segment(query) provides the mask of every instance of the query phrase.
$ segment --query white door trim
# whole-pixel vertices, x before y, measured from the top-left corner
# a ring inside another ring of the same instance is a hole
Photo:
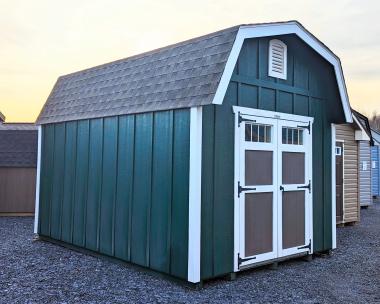
[[[233,112],[235,116],[234,159],[234,258],[233,262],[235,272],[239,271],[238,259],[237,258],[240,251],[240,241],[241,237],[240,224],[240,199],[238,196],[238,184],[241,175],[240,168],[240,153],[241,149],[240,131],[238,127],[239,121],[239,114],[257,116],[265,118],[295,121],[308,124],[310,122],[310,139],[312,142],[312,125],[314,121],[313,117],[302,116],[298,115],[263,110],[248,108],[237,106],[233,106]],[[311,248],[311,253],[313,253],[313,213],[312,202],[311,204],[310,212],[311,214],[309,220],[310,226]],[[310,161],[308,163],[308,167],[312,181],[312,145],[309,145]],[[311,203],[313,200],[312,191],[310,195]]]
[[[189,176],[189,219],[188,252],[188,281],[194,283],[200,282],[201,236],[201,179],[202,157],[202,107],[192,107],[190,110],[190,153]]]
[[[37,160],[37,164],[36,181],[35,202],[35,210],[34,229],[34,233],[37,234],[38,233],[39,213],[40,192],[40,185],[41,165],[41,154],[42,134],[42,128],[40,124],[38,127],[38,141]]]
[[[314,122],[314,118],[310,117],[292,114],[278,112],[248,108],[237,106],[233,106],[233,113],[238,114],[239,112],[243,114],[244,115],[251,115],[264,117],[278,119],[286,120],[303,122],[306,123],[310,122],[311,124]]]

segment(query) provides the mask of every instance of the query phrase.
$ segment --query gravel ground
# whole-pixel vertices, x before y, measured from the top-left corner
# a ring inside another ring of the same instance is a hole
[[[363,211],[360,225],[338,229],[338,248],[331,256],[315,258],[312,262],[297,260],[281,263],[277,270],[262,269],[247,271],[238,275],[236,281],[216,280],[206,283],[202,290],[192,290],[179,284],[146,272],[139,271],[135,267],[117,264],[104,259],[85,255],[42,241],[32,242],[33,219],[29,218],[0,218],[0,303],[212,303],[380,303],[380,203]]]

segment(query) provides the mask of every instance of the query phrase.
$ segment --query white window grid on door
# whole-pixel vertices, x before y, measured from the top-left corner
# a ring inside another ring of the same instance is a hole
[[[244,132],[240,132],[243,128],[238,127],[241,123],[241,118],[245,116],[248,120],[254,120],[257,122],[261,122],[267,125],[272,122],[272,143],[260,143],[254,147],[254,150],[263,150],[268,151],[269,146],[274,152],[278,144],[277,142],[281,137],[273,135],[278,133],[280,129],[278,126],[278,120],[285,120],[309,126],[309,131],[305,130],[302,133],[309,132],[308,139],[303,144],[308,150],[308,160],[305,159],[305,169],[308,170],[305,174],[305,179],[310,177],[310,181],[312,186],[312,160],[312,142],[312,128],[313,118],[309,117],[269,111],[233,106],[233,111],[235,114],[235,155],[234,164],[235,186],[240,181],[245,181],[245,174],[243,166],[240,165],[240,159],[244,159],[245,147],[247,147],[244,138]],[[280,237],[274,238],[273,251],[255,258],[254,260],[238,265],[238,259],[236,258],[240,253],[244,253],[244,225],[241,221],[244,217],[244,211],[241,207],[241,200],[243,203],[245,193],[250,193],[249,191],[238,194],[238,187],[234,186],[234,191],[234,224],[234,270],[239,272],[240,266],[243,266],[274,258],[279,256],[278,245]],[[312,190],[305,198],[310,202],[304,208],[309,211],[305,220],[309,224],[305,226],[305,244],[307,244],[306,239],[308,236],[311,241],[310,253],[313,253],[313,241],[312,196]],[[273,212],[274,216],[273,229],[278,234],[278,210],[276,209],[278,204],[274,204]],[[277,153],[278,157],[274,157],[273,162],[273,179],[278,176],[278,160],[280,153]],[[273,193],[273,202],[277,201],[280,190],[279,187],[280,183],[273,180],[273,184],[278,186]],[[257,193],[273,191],[267,186],[255,186]],[[298,145],[294,145],[294,152],[301,149]],[[298,249],[296,253],[301,253]]]

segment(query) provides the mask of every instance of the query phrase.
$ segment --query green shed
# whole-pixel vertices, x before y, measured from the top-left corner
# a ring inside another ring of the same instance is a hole
[[[35,232],[42,237],[56,240],[152,269],[194,283],[264,264],[299,256],[328,251],[336,247],[335,220],[335,124],[353,122],[340,61],[328,48],[296,21],[276,23],[241,25],[142,54],[59,77],[38,118],[39,140]]]

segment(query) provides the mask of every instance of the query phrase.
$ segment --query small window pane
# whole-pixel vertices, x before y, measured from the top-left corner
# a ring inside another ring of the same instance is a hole
[[[285,144],[287,143],[287,130],[286,128],[282,128],[282,143]]]
[[[258,126],[259,125],[256,124],[252,125],[252,142],[258,142]]]
[[[293,144],[292,134],[292,132],[293,134],[292,129],[289,128],[287,134],[288,132],[287,140],[287,144]]]
[[[299,130],[299,145],[303,145],[303,133],[304,131],[303,130]]]
[[[246,124],[245,127],[245,141],[251,141],[251,138],[252,134],[251,129],[252,125],[250,124]]]
[[[259,128],[259,142],[265,142],[265,137],[264,139],[265,133],[265,127],[262,125],[260,125]]]
[[[295,145],[298,145],[298,141],[299,133],[298,134],[299,130],[297,129],[292,130],[294,131],[294,133],[293,140]]]
[[[266,126],[266,142],[269,143],[271,142],[271,130],[272,130],[271,126]]]

